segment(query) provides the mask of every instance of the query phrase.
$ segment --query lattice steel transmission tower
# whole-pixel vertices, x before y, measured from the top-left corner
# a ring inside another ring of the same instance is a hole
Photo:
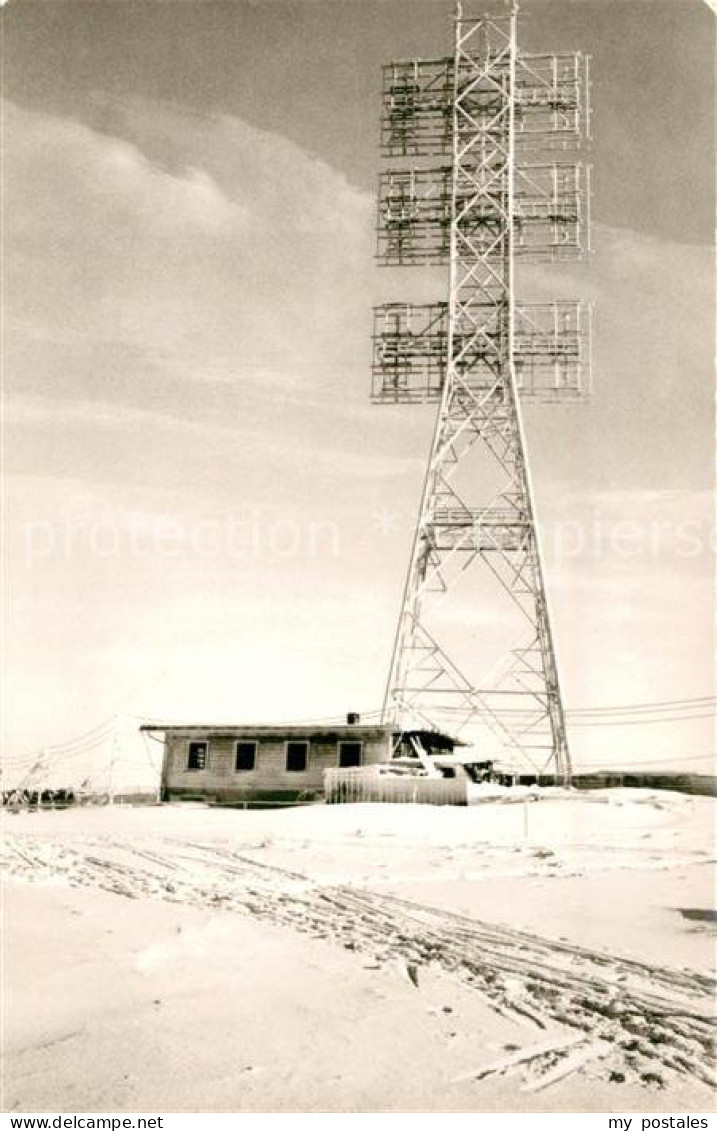
[[[381,155],[402,161],[381,174],[379,189],[378,259],[387,266],[448,264],[448,300],[429,304],[393,303],[374,308],[373,402],[383,404],[437,403],[437,416],[384,703],[384,719],[402,727],[441,727],[468,734],[508,766],[554,771],[564,781],[570,780],[571,762],[522,415],[521,400],[576,401],[589,392],[590,310],[576,301],[516,301],[516,264],[577,258],[589,248],[589,170],[579,157],[589,134],[589,60],[581,54],[525,54],[516,48],[517,5],[496,16],[467,11],[457,4],[453,55],[444,58],[391,63],[384,67]],[[431,156],[445,159],[436,168],[424,160]]]

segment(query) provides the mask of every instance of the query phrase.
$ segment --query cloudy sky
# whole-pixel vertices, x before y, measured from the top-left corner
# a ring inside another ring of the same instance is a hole
[[[450,47],[450,2],[433,0],[12,0],[3,10],[5,46],[6,505],[8,514],[7,747],[12,758],[86,730],[115,712],[175,719],[300,719],[377,708],[381,701],[432,420],[431,408],[379,408],[368,405],[371,305],[407,294],[403,276],[372,262],[381,62],[444,54]],[[594,253],[588,263],[526,277],[526,287],[595,300],[594,396],[585,406],[531,408],[526,420],[569,710],[711,696],[711,486],[713,474],[712,98],[713,16],[702,0],[524,0],[520,41],[526,49],[581,49],[593,55]],[[678,761],[704,771],[712,742],[708,718],[647,725],[574,727],[571,744],[577,764]]]

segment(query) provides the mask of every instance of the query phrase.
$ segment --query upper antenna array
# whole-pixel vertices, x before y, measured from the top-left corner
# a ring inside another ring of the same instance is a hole
[[[500,132],[500,113],[505,87],[512,82],[514,94],[514,143],[519,149],[575,147],[589,136],[589,59],[580,53],[564,54],[516,55],[514,77],[510,75],[511,60],[505,49],[510,34],[500,18],[481,21],[480,30],[465,43],[465,52],[456,63],[453,57],[430,61],[418,60],[388,63],[383,69],[383,112],[381,124],[381,151],[385,157],[451,154],[454,146],[471,141],[476,123],[488,134]],[[474,57],[481,57],[490,69],[480,84],[475,82]],[[461,113],[455,121],[453,110],[457,98],[461,101]]]

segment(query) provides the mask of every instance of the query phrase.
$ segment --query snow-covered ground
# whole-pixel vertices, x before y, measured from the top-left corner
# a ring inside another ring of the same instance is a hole
[[[254,1111],[709,1110],[709,1036],[712,1018],[712,799],[625,789],[575,795],[553,790],[523,792],[476,789],[470,808],[386,805],[328,806],[267,811],[220,810],[194,806],[88,808],[5,815],[6,1110],[216,1110]]]

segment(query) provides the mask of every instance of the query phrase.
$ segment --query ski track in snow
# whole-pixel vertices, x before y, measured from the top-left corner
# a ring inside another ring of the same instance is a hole
[[[95,887],[133,899],[155,899],[245,914],[339,944],[381,966],[400,961],[420,991],[420,967],[432,964],[479,991],[499,1013],[522,1020],[540,1040],[534,1049],[475,1070],[476,1080],[490,1073],[519,1073],[525,1090],[533,1091],[578,1070],[599,1078],[660,1088],[681,1076],[713,1086],[714,980],[697,972],[661,967],[483,922],[353,886],[317,883],[302,874],[259,862],[229,846],[166,837],[130,843],[109,838],[86,838],[70,847],[22,835],[6,837],[2,858],[6,871],[21,878]],[[577,1041],[565,1042],[565,1031]]]

